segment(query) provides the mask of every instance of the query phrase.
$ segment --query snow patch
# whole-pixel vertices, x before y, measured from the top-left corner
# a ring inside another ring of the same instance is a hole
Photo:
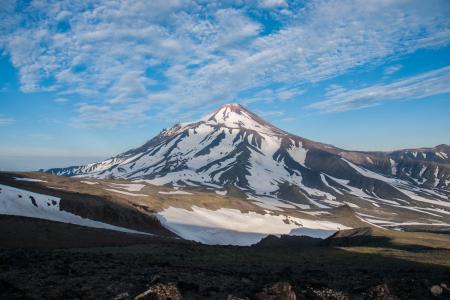
[[[64,211],[60,209],[60,198],[42,194],[40,194],[0,184],[0,214],[29,217],[79,225],[89,227],[106,229],[123,232],[147,234],[145,233],[96,221],[89,219],[83,218],[77,215]]]
[[[302,143],[300,142],[299,148],[295,147],[290,148],[287,150],[290,156],[301,165],[304,166],[305,166],[306,154],[307,156],[308,149],[306,149],[302,147]]]
[[[227,191],[226,190],[224,191],[215,190],[215,192],[216,194],[224,196],[227,195]]]
[[[141,184],[135,184],[137,183],[129,184],[122,184],[110,183],[112,186],[117,188],[124,189],[131,192],[136,192],[141,190],[147,185]]]
[[[302,213],[303,213],[314,216],[329,215],[330,215],[330,212],[324,211],[302,211]]]
[[[165,227],[186,239],[208,244],[233,245],[249,246],[258,242],[264,237],[270,234],[276,235],[285,234],[297,235],[306,233],[303,231],[296,232],[297,229],[313,229],[317,232],[312,231],[307,232],[312,236],[323,238],[323,230],[327,231],[328,236],[341,229],[347,229],[349,228],[341,224],[328,221],[317,221],[297,218],[284,215],[260,214],[253,212],[243,213],[239,210],[222,208],[218,210],[211,210],[194,206],[189,210],[178,208],[170,207],[159,213],[158,216],[161,222]]]
[[[359,208],[359,206],[353,203],[346,201],[343,202],[349,206],[349,207],[354,208]]]
[[[390,161],[391,168],[391,172],[394,176],[395,175],[397,174],[397,169],[398,163],[397,163],[392,159],[390,157],[389,161]]]
[[[184,191],[179,190],[176,190],[172,191],[167,191],[169,192],[163,191],[161,191],[157,192],[160,194],[173,195],[192,195],[192,193]]]
[[[282,211],[282,208],[297,208],[295,207],[300,205],[299,204],[293,203],[289,203],[281,202],[279,199],[265,196],[254,195],[252,194],[247,194],[247,199],[252,200],[254,200],[254,203],[259,206],[263,208],[271,210]],[[300,207],[303,209],[308,209],[311,207],[308,205],[304,205]]]
[[[427,168],[427,166],[425,165],[423,165],[419,173],[419,176],[422,177]]]
[[[15,177],[13,178],[17,181],[33,182],[46,182],[48,181],[38,179],[30,178],[23,178],[19,177]]]
[[[321,178],[323,183],[328,187],[332,189],[339,194],[343,195],[343,193],[341,191],[334,187],[329,184],[324,174],[321,173],[320,176]]]
[[[435,152],[436,155],[442,159],[445,160],[448,158],[447,154],[443,152]]]
[[[439,170],[439,166],[437,166],[434,172],[434,178],[435,176],[434,183],[434,187],[437,187],[439,185],[440,179],[438,178]]]
[[[124,195],[136,197],[143,196],[149,196],[145,194],[137,194],[123,191],[114,189],[110,189],[106,188],[104,190],[110,191],[112,192],[119,193]]]
[[[98,182],[86,181],[79,181],[82,183],[90,185],[94,185],[98,184]]]

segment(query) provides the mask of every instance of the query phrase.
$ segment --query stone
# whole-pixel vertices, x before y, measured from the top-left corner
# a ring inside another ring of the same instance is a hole
[[[242,277],[241,280],[242,283],[246,284],[250,284],[251,282],[251,280],[245,277]]]
[[[228,295],[227,300],[248,300],[247,296],[246,298],[242,298],[232,295]]]
[[[398,298],[390,293],[390,291],[387,285],[388,284],[381,284],[374,287],[369,290],[369,299],[378,300],[398,300]]]
[[[318,297],[318,299],[324,299],[343,300],[348,300],[350,299],[347,295],[342,292],[333,290],[333,289],[328,288],[325,287],[321,288],[311,288],[311,292],[313,293],[315,297],[314,298]],[[305,298],[308,299],[308,297]]]
[[[291,286],[288,282],[278,282],[269,287],[265,289],[260,293],[256,294],[256,299],[261,300],[297,300],[297,297]]]
[[[161,283],[157,283],[159,284],[154,285],[144,292],[135,297],[134,300],[182,300],[182,298],[181,294],[178,289],[174,283],[169,283],[165,284]]]
[[[441,286],[437,285],[433,285],[430,289],[431,294],[436,297],[440,296],[443,292],[443,288]]]
[[[118,295],[114,298],[112,299],[115,300],[129,300],[130,298],[130,296],[128,292],[123,292],[125,293],[122,293]]]

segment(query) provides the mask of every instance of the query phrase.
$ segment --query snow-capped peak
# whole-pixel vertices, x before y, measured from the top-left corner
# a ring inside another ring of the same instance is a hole
[[[226,104],[222,106],[218,109],[202,118],[201,121],[205,122],[212,125],[215,124],[234,129],[246,129],[260,132],[271,133],[277,133],[279,134],[283,132],[264,120],[240,104],[234,103]]]
[[[143,145],[104,161],[83,166],[47,170],[52,174],[99,178],[116,178],[146,180],[155,185],[191,186],[221,189],[239,189],[242,196],[255,201],[262,207],[272,209],[324,209],[345,204],[354,207],[364,207],[370,202],[376,207],[387,204],[399,207],[403,203],[417,208],[417,202],[448,208],[450,204],[448,194],[450,179],[447,165],[443,163],[450,155],[444,145],[437,149],[420,150],[428,156],[419,155],[419,150],[410,150],[388,153],[347,151],[292,135],[273,126],[239,104],[226,104],[201,120],[186,124],[179,124],[165,130]],[[395,172],[391,171],[395,161]],[[354,203],[349,200],[359,199]]]

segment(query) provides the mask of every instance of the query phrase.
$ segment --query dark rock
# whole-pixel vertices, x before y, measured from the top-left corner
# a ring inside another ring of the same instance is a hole
[[[3,292],[20,292],[21,290],[11,283],[5,280],[1,279],[0,280],[0,291]]]
[[[154,275],[151,280],[150,283],[152,285],[154,285],[161,282],[161,277],[158,275]]]
[[[280,248],[284,247],[297,248],[302,248],[315,245],[319,243],[322,240],[318,238],[314,238],[306,236],[293,236],[285,235],[277,236],[273,235],[269,235],[260,241],[251,247],[264,248]]]
[[[374,287],[370,289],[368,294],[369,298],[369,299],[376,300],[398,300],[398,298],[390,293],[390,291],[387,285],[388,284],[381,284],[379,285]]]
[[[245,277],[242,277],[241,280],[242,283],[246,284],[250,284],[251,282],[251,280]]]
[[[125,293],[122,293],[118,295],[114,298],[112,299],[115,300],[129,300],[131,299],[129,293],[127,292],[123,292]]]
[[[247,297],[243,298],[238,297],[233,295],[228,295],[227,300],[248,300],[248,299]]]
[[[177,285],[181,291],[189,291],[198,292],[199,290],[199,285],[195,283],[183,281],[179,281]]]
[[[256,295],[256,299],[261,300],[295,300],[298,298],[297,297],[291,286],[288,282],[278,282],[267,288],[264,288],[264,290]]]
[[[219,287],[215,286],[209,286],[202,291],[202,295],[208,299],[211,298],[217,297],[217,294],[220,293],[221,289]]]
[[[146,291],[140,294],[133,299],[136,300],[180,300],[183,298],[182,297],[178,289],[174,283],[169,283],[165,284],[161,283],[158,283]]]
[[[323,299],[332,300],[330,299],[337,300],[348,300],[351,298],[350,297],[342,292],[331,289],[329,288],[323,287],[321,288],[312,288],[307,291],[302,295],[307,299]]]

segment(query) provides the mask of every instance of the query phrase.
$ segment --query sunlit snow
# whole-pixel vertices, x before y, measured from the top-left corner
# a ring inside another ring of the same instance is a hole
[[[24,178],[18,177],[14,177],[15,180],[18,181],[34,182],[46,182],[48,181],[38,179],[30,178]]]
[[[235,245],[247,246],[256,243],[269,234],[276,235],[284,234],[297,235],[305,235],[322,238],[326,237],[341,229],[348,229],[350,228],[338,223],[327,221],[321,221],[302,219],[284,215],[262,214],[251,212],[244,213],[238,210],[222,208],[217,210],[211,210],[194,206],[189,210],[171,207],[166,209],[158,214],[161,223],[170,230],[176,233],[186,239],[201,242],[206,244]]]
[[[137,231],[100,222],[89,219],[83,218],[77,215],[64,211],[60,210],[60,198],[28,191],[0,184],[0,214],[7,215],[11,215],[29,217],[54,221],[79,225],[89,227],[100,228],[131,233],[143,233],[138,231]]]

